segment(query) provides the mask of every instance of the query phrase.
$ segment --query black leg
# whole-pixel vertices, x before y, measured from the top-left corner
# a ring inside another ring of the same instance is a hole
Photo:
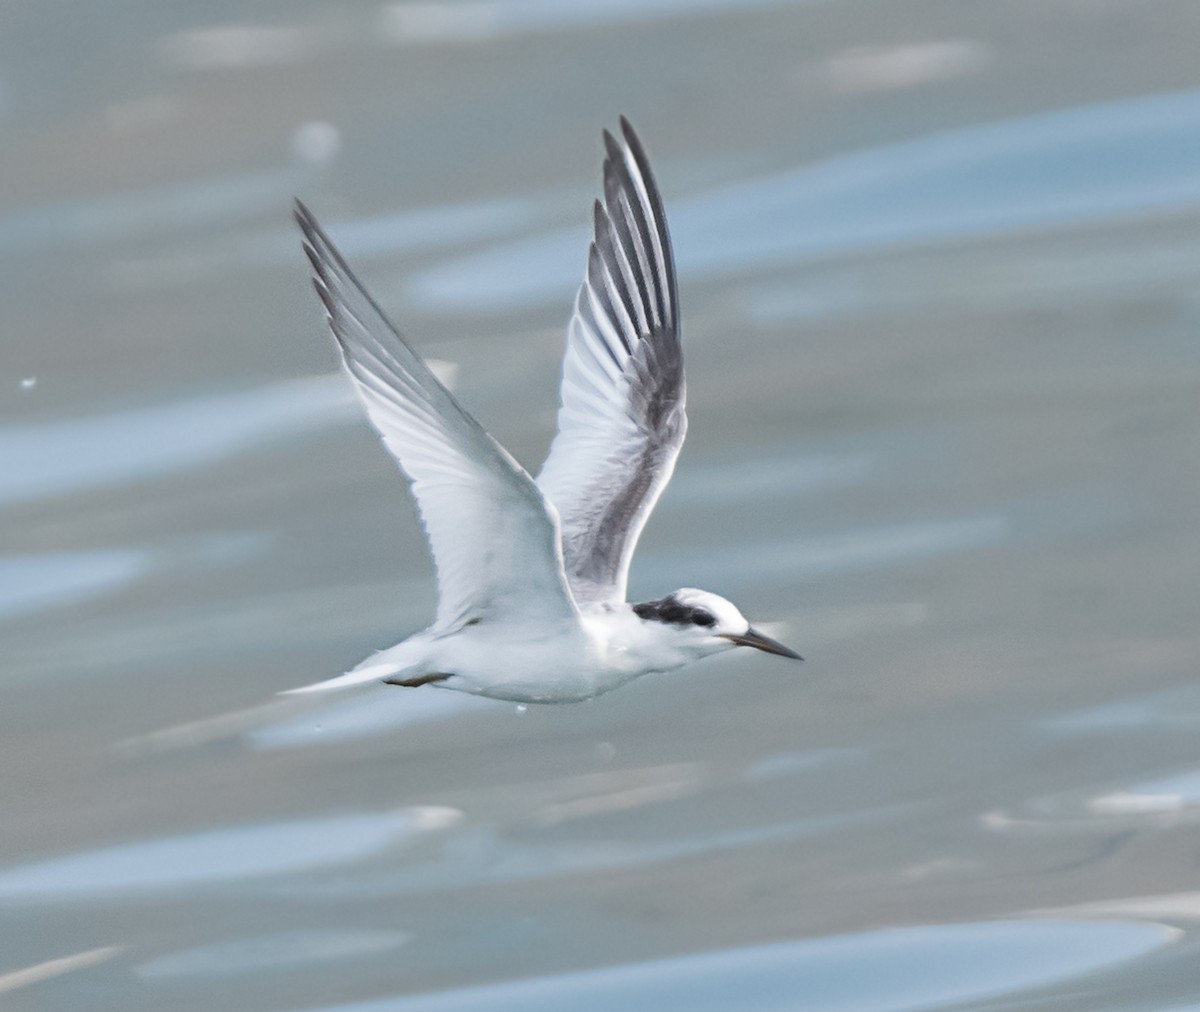
[[[406,679],[385,679],[383,683],[387,684],[408,687],[417,687],[431,683],[448,680],[453,675],[446,673],[430,673]]]

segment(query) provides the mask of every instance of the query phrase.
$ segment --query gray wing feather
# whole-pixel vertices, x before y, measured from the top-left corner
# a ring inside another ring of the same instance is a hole
[[[314,287],[326,309],[331,330],[370,421],[410,482],[438,569],[439,601],[436,628],[452,628],[470,619],[571,617],[578,613],[565,580],[557,515],[528,474],[460,405],[401,336],[364,289],[306,207],[297,200],[295,217],[305,237],[304,249],[312,265]]]
[[[604,202],[594,206],[594,238],[589,248],[586,272],[570,321],[561,392],[558,434],[536,482],[560,514],[566,572],[576,601],[624,601],[630,560],[642,529],[670,477],[686,432],[685,389],[675,269],[662,203],[643,148],[627,120],[621,119],[622,144],[605,131]]]

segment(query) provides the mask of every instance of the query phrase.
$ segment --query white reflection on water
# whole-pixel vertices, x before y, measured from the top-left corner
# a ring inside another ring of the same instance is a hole
[[[314,962],[358,957],[400,948],[413,937],[408,932],[368,930],[296,930],[265,936],[233,939],[215,944],[178,951],[147,961],[133,968],[138,977],[151,979],[180,977],[229,975],[259,970],[306,966]]]
[[[631,1008],[699,1012],[733,1009],[758,1012],[810,1009],[825,1012],[872,1012],[936,1006],[1006,994],[1094,971],[1149,953],[1177,939],[1181,932],[1163,925],[1116,922],[1031,921],[916,927],[744,948],[447,992],[330,1006],[312,1012],[447,1012],[549,1009],[606,1010]]]
[[[980,71],[992,60],[992,54],[984,44],[975,39],[942,39],[887,46],[855,46],[839,51],[821,64],[821,76],[834,91],[846,94],[893,90],[933,81],[962,76]]]
[[[313,27],[229,24],[187,30],[168,37],[158,45],[160,57],[169,65],[190,70],[268,66],[298,62],[319,53],[324,41],[323,33]]]
[[[1108,786],[1100,791],[1094,786],[1029,799],[1012,810],[995,810],[984,813],[980,820],[984,827],[996,832],[1040,835],[1070,833],[1082,834],[1109,833],[1116,828],[1155,826],[1170,827],[1200,823],[1200,771],[1191,770],[1171,776],[1144,781],[1133,785]]]
[[[479,43],[543,32],[576,30],[617,22],[652,20],[676,16],[689,16],[725,10],[782,5],[788,0],[570,0],[454,0],[405,0],[383,4],[379,10],[378,31],[383,37],[397,44],[416,45],[435,43]]]
[[[1157,815],[1171,813],[1181,813],[1186,809],[1194,809],[1200,802],[1200,770],[1194,770],[1168,777],[1149,781],[1124,789],[1096,796],[1087,803],[1090,811],[1103,815]]]
[[[359,814],[212,830],[186,835],[129,843],[30,863],[0,871],[0,902],[41,902],[190,888],[209,883],[278,875],[361,860],[412,839],[451,826],[461,818],[459,810],[436,806],[418,806],[389,812]]]
[[[680,272],[690,276],[749,272],[771,263],[844,254],[853,251],[1065,225],[1192,206],[1200,201],[1200,92],[1187,91],[1085,106],[956,130],[847,155],[796,170],[668,203]],[[581,228],[512,243],[440,265],[412,279],[412,299],[432,306],[521,307],[572,291],[588,234]]]
[[[1038,915],[1050,918],[1072,918],[1089,917],[1102,919],[1121,918],[1174,922],[1200,922],[1200,891],[1182,891],[1180,892],[1129,896],[1077,904],[1071,906],[1038,911]]]
[[[11,992],[78,970],[89,968],[107,961],[123,951],[124,946],[104,946],[62,957],[43,961],[36,964],[0,974],[0,994]]]
[[[367,7],[362,14],[347,6],[337,16],[287,24],[233,22],[186,29],[166,36],[157,44],[158,56],[166,66],[186,71],[211,71],[296,64],[354,52],[382,43],[406,46],[480,44],[532,34],[581,30],[605,24],[697,16],[726,10],[787,5],[787,0],[522,0],[409,0],[382,3],[374,13]]]

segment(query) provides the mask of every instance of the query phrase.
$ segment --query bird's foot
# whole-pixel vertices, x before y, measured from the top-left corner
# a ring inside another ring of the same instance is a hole
[[[383,679],[385,684],[407,687],[418,687],[427,684],[448,680],[452,675],[448,673],[429,673],[405,679]]]

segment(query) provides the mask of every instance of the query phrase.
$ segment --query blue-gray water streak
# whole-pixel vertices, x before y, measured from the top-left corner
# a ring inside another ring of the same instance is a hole
[[[1179,932],[1163,925],[1113,922],[1080,923],[1028,921],[899,929],[871,934],[782,943],[442,993],[323,1007],[312,1012],[463,1012],[485,1008],[493,1012],[570,1009],[589,1012],[619,1008],[714,1012],[737,1009],[747,1012],[898,1012],[903,1009],[932,1008],[1015,993],[1150,952],[1174,941]]]
[[[359,420],[353,397],[340,374],[280,381],[262,388],[213,394],[144,407],[41,423],[0,427],[0,504],[23,502],[177,473],[243,453],[274,440],[287,441],[335,421]]]
[[[1181,209],[1200,202],[1200,91],[1186,91],[1084,106],[938,133],[911,141],[849,154],[789,172],[671,201],[672,231],[681,274],[694,277],[750,272],[768,264],[974,236],[1060,227],[1074,223]],[[510,308],[565,297],[580,274],[587,232],[575,229],[509,244],[439,265],[412,279],[411,298],[432,307]]]

